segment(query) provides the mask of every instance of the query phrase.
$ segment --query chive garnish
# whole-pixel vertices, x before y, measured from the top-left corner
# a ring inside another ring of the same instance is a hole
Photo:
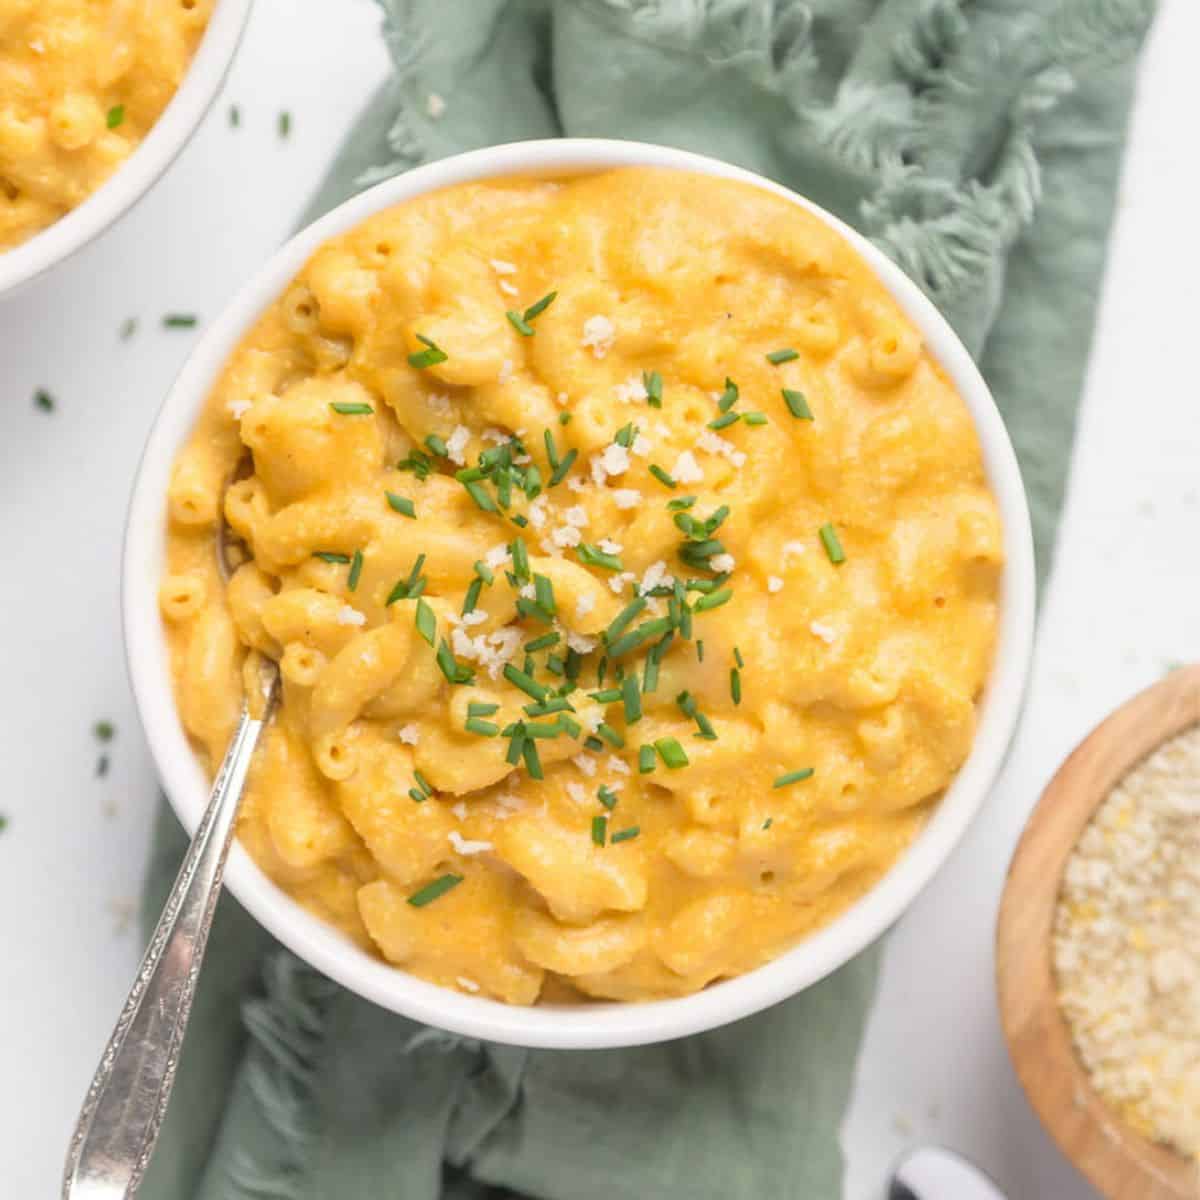
[[[417,803],[424,803],[427,798],[424,793],[420,791],[420,789],[413,787],[408,790],[409,797]]]
[[[725,413],[735,404],[739,396],[739,390],[737,384],[728,377],[726,377],[722,395],[718,401],[718,407],[720,412]]]
[[[675,511],[681,511],[691,508],[696,502],[698,498],[696,495],[689,495],[668,501],[666,506],[668,510]]]
[[[614,555],[602,551],[596,546],[586,543],[581,543],[577,548],[578,557],[585,565],[594,566],[611,571],[618,572],[622,570],[622,564],[620,559]]]
[[[643,714],[640,699],[640,695],[636,676],[630,674],[622,682],[621,690],[624,707],[625,724],[630,725],[642,719]]]
[[[557,486],[566,476],[578,455],[578,451],[572,447],[554,469],[547,486],[552,487]]]
[[[279,113],[277,126],[280,139],[287,139],[290,135],[292,123],[291,113],[285,110]]]
[[[436,631],[436,617],[432,609],[423,598],[418,598],[415,614],[415,624],[419,633],[430,646],[434,646]]]
[[[742,656],[739,648],[735,646],[733,650],[734,656],[736,663],[739,668],[744,667],[745,663]]]
[[[781,788],[799,782],[806,780],[814,774],[814,768],[805,768],[778,776],[773,783],[773,788]]]
[[[589,693],[590,698],[601,704],[608,704],[620,702],[622,698],[622,693],[620,688],[610,688]]]
[[[629,448],[635,439],[638,431],[631,421],[620,428],[614,436],[614,443],[624,448]]]
[[[549,614],[554,615],[557,611],[552,582],[548,577],[536,573],[533,577],[535,589],[535,597],[537,604]]]
[[[39,388],[35,392],[33,400],[35,407],[44,412],[52,412],[55,408],[55,401],[52,395],[44,389]]]
[[[433,467],[431,460],[423,453],[414,449],[407,457],[397,463],[397,470],[414,473],[419,480],[424,481],[431,474]]]
[[[557,291],[551,291],[524,311],[523,318],[525,322],[529,322],[533,320],[548,308],[557,296]]]
[[[636,826],[632,826],[613,833],[610,838],[610,843],[615,844],[636,838],[640,832],[640,827]]]
[[[436,655],[437,664],[442,673],[451,684],[463,684],[468,683],[475,677],[472,669],[457,662],[447,642],[443,638],[438,644]]]
[[[476,574],[486,584],[491,585],[494,581],[494,573],[490,567],[480,559],[474,563],[473,567]]]
[[[468,702],[468,716],[473,717],[486,717],[494,715],[500,708],[499,703],[494,703],[475,701]]]
[[[424,591],[425,581],[421,576],[421,571],[426,557],[423,552],[416,559],[407,579],[399,581],[394,587],[385,601],[385,606],[389,606],[401,599],[415,599]]]
[[[608,821],[608,817],[603,815],[597,815],[592,818],[591,825],[591,839],[594,844],[601,847],[605,845],[607,832]]]
[[[638,597],[629,603],[610,624],[605,632],[605,638],[607,642],[614,641],[630,623],[636,617],[648,606],[645,597]]]
[[[515,686],[540,703],[544,703],[548,694],[547,688],[535,680],[528,674],[520,670],[510,663],[505,665],[503,672],[504,677]]]
[[[707,611],[722,606],[732,598],[732,589],[724,588],[702,596],[694,603],[694,612]]]
[[[646,392],[648,405],[655,408],[662,408],[662,375],[656,370],[647,372],[643,370],[643,385]]]
[[[524,648],[527,652],[532,653],[542,649],[545,649],[558,643],[560,639],[560,634],[556,632],[552,632],[543,635],[525,644]]]
[[[598,789],[597,796],[601,804],[610,811],[614,809],[618,802],[618,796],[607,785],[603,785]]]
[[[761,828],[765,831],[770,829],[773,823],[773,818],[768,817],[764,822]]]
[[[120,126],[123,122],[125,118],[125,109],[124,105],[119,104],[113,106],[107,111],[106,118],[106,127],[111,130]]]
[[[125,341],[129,340],[136,333],[138,326],[138,319],[135,317],[128,317],[122,323],[119,329],[119,336],[120,340]]]
[[[197,324],[198,318],[192,314],[168,313],[162,318],[162,323],[165,328],[175,329],[176,328],[192,328]]]
[[[331,402],[330,407],[334,412],[343,415],[370,415],[375,411],[370,404],[355,402]]]
[[[605,748],[604,742],[598,737],[591,735],[585,739],[584,744],[585,748],[596,753],[603,752]]]
[[[485,512],[498,513],[499,509],[494,499],[478,481],[469,480],[463,483],[465,489],[479,509]]]
[[[830,562],[835,565],[839,565],[845,561],[845,554],[836,531],[832,523],[827,523],[819,529],[819,536]]]
[[[431,339],[421,334],[416,334],[416,339],[425,346],[424,350],[412,352],[407,357],[408,364],[415,368],[422,369],[447,361],[449,356]]]
[[[387,490],[385,493],[389,506],[395,511],[412,519],[416,518],[414,501]]]
[[[534,329],[527,322],[519,311],[515,310],[506,310],[506,316],[510,323],[519,334],[524,337],[530,337],[534,336]]]
[[[527,549],[522,537],[518,536],[512,542],[509,548],[513,566],[513,571],[519,581],[528,582],[530,573]]]
[[[611,658],[618,658],[638,648],[646,641],[670,630],[674,627],[674,623],[670,617],[661,617],[645,622],[623,635],[608,647],[608,653]]]
[[[651,475],[668,488],[673,489],[678,486],[676,481],[662,468],[656,464],[651,464],[648,469]]]
[[[332,552],[315,552],[313,556],[327,563],[338,564],[347,564],[351,562],[350,556],[344,554]]]
[[[734,412],[727,412],[707,423],[707,428],[716,431],[723,429],[735,423],[741,419],[741,414]]]
[[[596,732],[598,736],[615,748],[622,748],[625,743],[624,738],[614,729],[606,723],[601,723],[597,728]]]
[[[678,741],[673,737],[666,737],[655,740],[654,745],[666,767],[673,769],[679,769],[688,765],[689,761],[687,755]]]
[[[110,742],[114,739],[116,731],[115,725],[110,720],[100,720],[95,723],[92,731],[95,738],[102,743],[106,743]]]
[[[730,689],[732,701],[736,705],[740,705],[742,695],[740,671],[736,667],[731,669],[730,676]]]
[[[789,411],[794,418],[813,421],[814,417],[803,392],[785,388],[781,392]]]
[[[535,601],[519,596],[515,603],[516,611],[523,617],[539,621],[545,624],[552,624],[553,616]]]
[[[535,741],[529,737],[525,737],[522,744],[522,753],[527,771],[531,778],[539,780],[543,779],[544,775]]]
[[[483,580],[477,577],[470,584],[465,595],[461,613],[464,616],[475,610],[479,599],[483,584]]]
[[[420,770],[414,769],[414,777],[422,790],[426,796],[432,795],[434,790],[432,786],[424,776]]]
[[[765,355],[767,361],[774,365],[779,365],[799,358],[799,353],[793,348],[788,347],[775,350]]]
[[[523,711],[530,717],[548,716],[570,711],[574,711],[569,701],[563,695],[548,699],[544,704],[531,704],[523,707]]]
[[[747,412],[742,414],[742,418],[745,425],[750,426],[761,426],[769,423],[768,418],[765,413],[758,411]]]
[[[468,717],[465,723],[465,729],[481,736],[490,737],[498,736],[500,729],[498,725],[480,718]]]
[[[444,440],[438,434],[428,434],[424,440],[424,443],[431,453],[439,457],[448,457],[448,448]]]
[[[653,772],[655,765],[656,757],[654,745],[645,744],[639,748],[638,761],[638,765],[639,773],[644,774]]]
[[[239,106],[235,104],[230,106],[228,115],[230,125],[235,128],[240,126],[241,115]]]
[[[463,881],[463,876],[452,873],[446,873],[408,897],[408,903],[415,907],[422,907],[441,897]]]
[[[356,549],[354,552],[350,568],[347,579],[348,590],[352,592],[356,590],[361,574],[363,563],[363,555],[361,551]]]

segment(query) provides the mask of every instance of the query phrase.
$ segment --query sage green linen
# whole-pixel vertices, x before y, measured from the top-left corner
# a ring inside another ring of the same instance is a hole
[[[395,71],[368,106],[310,206],[311,218],[364,187],[423,161],[495,142],[559,135],[624,137],[696,149],[754,169],[814,198],[871,237],[926,289],[977,357],[1003,411],[1023,465],[1044,569],[1061,500],[1114,197],[1137,51],[1153,10],[1146,0],[563,0],[380,0]],[[171,1110],[142,1200],[465,1200],[514,1193],[553,1200],[832,1200],[841,1194],[840,1124],[877,975],[877,947],[800,996],[728,1028],[668,1044],[626,1051],[551,1052],[482,1045],[414,1025],[346,993],[284,952],[227,897],[219,911]],[[164,811],[144,895],[149,929],[183,851],[180,828]]]

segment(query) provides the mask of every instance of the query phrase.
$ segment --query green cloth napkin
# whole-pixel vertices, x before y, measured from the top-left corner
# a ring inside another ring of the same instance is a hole
[[[364,187],[423,161],[494,142],[563,134],[624,137],[693,148],[754,169],[814,198],[871,237],[926,289],[977,357],[1011,429],[1029,490],[1040,560],[1045,567],[1061,498],[1109,227],[1137,51],[1153,11],[1152,0],[478,0],[380,0],[395,70],[365,111],[308,211],[311,218]],[[547,1052],[483,1045],[418,1026],[348,994],[286,953],[228,897],[221,902],[170,1112],[142,1200],[461,1200],[514,1193],[553,1200],[833,1200],[842,1193],[839,1130],[877,974],[877,947],[796,998],[725,1029],[663,1045],[626,1051]],[[180,827],[164,810],[144,895],[149,929],[182,856]]]

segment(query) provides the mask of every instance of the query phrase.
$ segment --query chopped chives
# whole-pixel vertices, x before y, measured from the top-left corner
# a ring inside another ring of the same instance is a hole
[[[703,639],[698,639],[696,642],[697,661],[701,663],[704,661],[704,644]]]
[[[548,483],[549,487],[557,486],[566,476],[578,455],[578,451],[572,447],[554,469]]]
[[[436,631],[436,617],[433,610],[422,597],[417,600],[415,615],[415,624],[419,633],[430,646],[434,646]]]
[[[694,608],[695,612],[707,611],[722,606],[732,598],[732,591],[728,588],[723,588],[717,591],[702,595],[695,601]]]
[[[641,705],[637,679],[635,675],[630,675],[623,680],[621,690],[626,724],[630,725],[642,719],[643,714]]]
[[[506,762],[510,765],[516,766],[521,760],[523,746],[525,741],[523,724],[518,722],[513,726],[509,727],[502,731],[502,736],[510,736],[510,741],[506,756]]]
[[[446,873],[408,897],[408,903],[415,907],[422,907],[434,901],[444,895],[463,881],[463,876],[452,873]]]
[[[235,104],[230,106],[228,117],[230,124],[235,128],[240,126],[241,115],[239,106]]]
[[[685,751],[676,738],[667,736],[656,740],[654,745],[666,767],[673,769],[679,769],[688,765],[689,761]]]
[[[639,773],[644,774],[653,772],[655,765],[656,757],[654,745],[645,744],[640,747],[638,757],[638,765]]]
[[[740,705],[742,696],[741,681],[741,677],[739,669],[735,667],[731,669],[730,676],[730,689],[732,701],[736,705]]]
[[[803,392],[785,388],[781,392],[789,411],[794,418],[813,421],[814,417]]]
[[[564,712],[560,714],[559,719],[564,730],[573,738],[578,738],[582,730],[578,722]]]
[[[531,778],[539,780],[544,779],[544,774],[535,742],[532,738],[525,737],[522,744],[522,753],[527,771]]]
[[[568,411],[559,412],[558,419],[559,423],[564,426],[570,423],[572,417],[572,413]]]
[[[499,513],[499,509],[495,501],[479,481],[470,480],[462,484],[478,508],[485,512]]]
[[[356,402],[330,402],[330,408],[340,415],[370,415],[375,411],[370,404]]]
[[[598,737],[591,735],[585,739],[584,744],[585,748],[594,752],[602,752],[605,748],[604,742]]]
[[[764,822],[761,828],[765,831],[770,829],[773,823],[773,818],[768,817]]]
[[[355,549],[347,579],[347,584],[349,591],[353,592],[356,590],[361,574],[363,563],[363,555],[361,550]]]
[[[544,703],[547,698],[548,693],[547,689],[528,674],[520,670],[510,663],[505,665],[503,672],[504,677],[515,686],[540,703]]]
[[[313,556],[318,559],[327,563],[338,564],[347,564],[352,561],[349,555],[333,552],[315,552]]]
[[[474,570],[477,576],[486,584],[491,585],[494,581],[494,574],[491,568],[481,560],[474,563]]]
[[[720,412],[725,413],[735,404],[739,396],[739,390],[737,384],[726,376],[723,394],[718,401],[718,407]]]
[[[501,730],[497,724],[480,718],[469,717],[465,723],[465,730],[487,737],[496,737]]]
[[[522,537],[516,536],[509,547],[513,568],[513,572],[520,581],[525,582],[529,581],[529,565],[527,549]]]
[[[618,430],[613,439],[614,443],[624,448],[630,448],[637,435],[637,429],[632,422],[628,422]]]
[[[122,341],[127,341],[133,336],[138,327],[138,320],[135,316],[124,319],[119,330],[119,336]]]
[[[640,827],[636,826],[632,826],[613,833],[610,838],[610,843],[615,844],[636,838],[640,832]]]
[[[277,125],[279,137],[286,140],[290,135],[292,124],[292,118],[290,112],[284,110],[279,113]]]
[[[574,711],[569,701],[564,696],[556,696],[540,704],[531,704],[524,707],[523,711],[530,717],[550,716],[569,711]]]
[[[733,650],[735,660],[739,668],[746,666],[739,648],[735,646]]]
[[[616,556],[602,551],[596,546],[586,543],[581,543],[577,548],[578,557],[586,565],[599,567],[611,571],[618,572],[622,570],[621,560]]]
[[[397,463],[397,469],[401,471],[408,471],[413,473],[423,482],[431,473],[433,468],[431,460],[424,453],[413,449],[406,458]]]
[[[814,768],[805,768],[778,776],[774,781],[772,786],[776,789],[809,779],[814,773]]]
[[[438,434],[428,434],[424,440],[424,443],[431,453],[439,457],[448,457],[448,448],[444,440]]]
[[[629,603],[610,624],[605,632],[606,641],[610,642],[616,639],[619,635],[630,623],[636,617],[648,606],[645,597],[638,597]]]
[[[167,313],[163,318],[162,322],[164,327],[173,329],[178,328],[191,328],[196,326],[198,319],[194,314]]]
[[[576,650],[572,648],[568,648],[564,669],[566,678],[573,682],[577,680],[582,666],[582,655]]]
[[[473,579],[466,592],[461,612],[464,616],[476,609],[483,585],[483,580],[477,577]]]
[[[422,369],[447,361],[449,356],[431,339],[421,334],[416,334],[416,339],[425,346],[424,350],[412,352],[407,357],[408,363],[415,368]]]
[[[596,733],[602,738],[615,748],[622,748],[625,744],[624,739],[618,732],[606,723],[601,723],[597,728]]]
[[[107,111],[106,118],[106,127],[111,130],[120,126],[123,122],[125,118],[125,106],[119,104],[113,106]]]
[[[55,407],[55,402],[53,397],[47,390],[38,388],[34,395],[34,405],[40,410],[46,412],[52,412]]]
[[[643,385],[646,392],[648,406],[656,408],[662,408],[662,375],[656,370],[647,372],[643,370]]]
[[[763,412],[757,411],[742,413],[742,418],[745,425],[750,426],[761,426],[769,423],[768,418]]]
[[[799,358],[799,353],[793,348],[788,347],[775,350],[765,355],[767,361],[774,365],[779,365]]]
[[[589,693],[590,698],[601,704],[608,704],[620,702],[622,698],[622,692],[620,688],[610,688]]]
[[[667,509],[673,511],[681,511],[691,508],[696,502],[698,498],[694,494],[667,501]]]
[[[608,817],[604,815],[597,815],[592,818],[591,825],[591,839],[594,844],[601,847],[605,845],[607,832],[608,821]]]
[[[494,703],[475,701],[468,702],[468,716],[473,717],[484,717],[491,716],[498,712],[500,707],[499,703]]]
[[[560,640],[560,634],[556,632],[551,632],[538,637],[525,644],[524,649],[530,653],[556,645]]]
[[[432,795],[434,790],[420,770],[414,769],[414,776],[419,786],[426,796]]]
[[[552,581],[546,576],[536,573],[533,577],[535,589],[535,599],[538,605],[551,615],[555,615],[557,610]]]
[[[610,810],[614,809],[618,802],[618,796],[607,785],[603,785],[598,789],[597,796],[600,802],[606,809]]]
[[[628,653],[642,645],[647,640],[674,628],[674,623],[670,617],[661,617],[643,623],[622,636],[608,648],[609,657],[616,658]]]
[[[651,464],[648,469],[650,473],[661,483],[668,488],[673,489],[678,486],[676,481],[662,468],[656,464]]]
[[[819,529],[819,536],[830,562],[835,565],[843,563],[846,557],[837,533],[832,523],[827,523]]]
[[[525,310],[523,315],[524,321],[528,322],[534,319],[547,309],[557,296],[557,291],[551,291]]]
[[[525,597],[518,597],[515,603],[516,610],[521,616],[539,621],[545,624],[552,624],[553,616],[535,601],[530,600]]]
[[[524,337],[530,337],[534,336],[534,330],[522,316],[520,312],[516,310],[507,310],[505,314],[510,323],[519,334]]]
[[[416,787],[413,787],[408,790],[409,797],[417,803],[424,803],[427,798],[425,794]]]
[[[416,516],[414,502],[410,499],[401,496],[390,491],[386,491],[385,493],[389,506],[395,511],[415,520]]]
[[[741,419],[741,414],[734,412],[727,412],[707,423],[707,428],[716,431],[723,429],[735,423]]]
[[[463,684],[471,681],[474,677],[473,670],[457,662],[447,642],[443,639],[439,641],[436,653],[437,665],[447,680],[453,684]]]

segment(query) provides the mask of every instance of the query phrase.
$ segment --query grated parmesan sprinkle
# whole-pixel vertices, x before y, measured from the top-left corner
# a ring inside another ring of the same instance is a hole
[[[611,319],[603,315],[593,315],[584,322],[581,343],[586,349],[590,349],[597,360],[604,358],[615,342],[616,330]]]
[[[1053,952],[1060,1002],[1078,1053],[1100,1095],[1138,1129],[1196,1158],[1200,1151],[1200,725],[1167,741],[1129,772],[1097,809],[1066,864],[1056,913]]]

